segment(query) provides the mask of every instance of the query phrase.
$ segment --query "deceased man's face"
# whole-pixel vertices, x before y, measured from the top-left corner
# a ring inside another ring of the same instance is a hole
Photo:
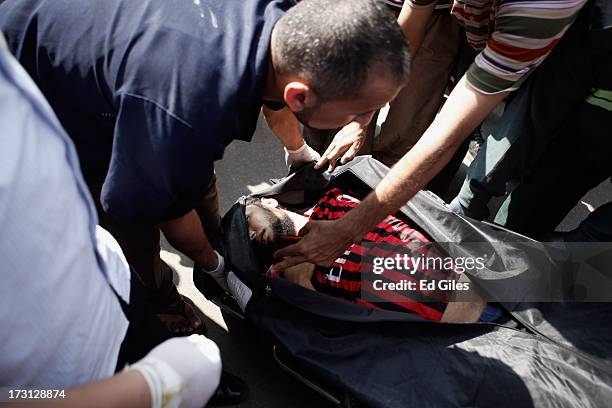
[[[246,205],[245,213],[249,229],[249,239],[262,247],[274,247],[278,244],[280,235],[295,235],[296,231],[294,226],[285,209],[279,207],[278,202],[273,199],[263,198],[259,203]]]

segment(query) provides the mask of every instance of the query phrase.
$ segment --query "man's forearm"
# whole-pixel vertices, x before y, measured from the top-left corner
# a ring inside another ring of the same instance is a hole
[[[137,371],[121,372],[110,378],[83,384],[67,390],[65,399],[58,399],[46,402],[42,401],[37,401],[36,406],[49,408],[62,407],[83,407],[140,408],[146,408],[151,407],[151,396],[149,387],[143,375]],[[31,407],[32,403],[16,403],[10,405],[16,407]]]
[[[124,407],[151,407],[151,399],[149,387],[144,377],[138,371],[131,371],[118,374],[108,379],[98,381],[86,384],[67,391],[69,404],[75,407],[87,406],[92,407],[98,406],[103,407],[113,407],[117,408]]]
[[[379,221],[389,214],[395,213],[433,178],[451,159],[459,146],[466,138],[508,93],[488,95],[477,92],[463,78],[457,85],[437,117],[419,141],[391,170],[372,193],[356,208],[341,219],[345,228],[350,228],[353,236],[361,236],[376,226]]]
[[[433,3],[429,6],[416,8],[411,5],[410,1],[406,0],[398,18],[398,23],[409,45],[411,54],[413,58],[420,47],[426,34],[427,25],[433,13],[435,7],[435,3]]]
[[[342,221],[345,226],[353,226],[352,236],[360,237],[369,231],[375,228],[378,223],[388,215],[396,212],[432,179],[450,159],[457,147],[446,146],[444,150],[438,149],[417,149],[417,144],[413,149],[398,162],[376,188],[360,205],[344,217]]]
[[[261,108],[269,127],[281,141],[288,150],[297,150],[305,143],[302,135],[300,124],[294,114],[286,107],[279,111],[274,111],[265,107]]]
[[[169,243],[175,248],[186,255],[198,265],[207,270],[214,270],[217,265],[217,258],[211,245],[205,233],[198,215],[196,211],[192,210],[187,214],[182,217],[162,223],[160,227]]]

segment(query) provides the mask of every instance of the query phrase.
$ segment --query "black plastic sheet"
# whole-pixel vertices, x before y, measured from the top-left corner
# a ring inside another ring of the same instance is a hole
[[[247,318],[270,337],[311,375],[349,393],[368,405],[377,407],[446,406],[595,406],[608,406],[612,398],[612,327],[609,322],[612,311],[612,303],[571,303],[574,270],[567,254],[494,226],[451,213],[439,198],[427,192],[420,192],[400,211],[435,241],[454,244],[449,247],[450,252],[489,249],[496,257],[489,267],[469,276],[491,300],[496,300],[510,315],[515,325],[482,324],[452,324],[429,322],[412,315],[389,311],[369,309],[307,290],[285,281],[264,276],[251,246],[244,211],[244,199],[240,199],[224,217],[225,240],[224,248],[230,267],[254,292],[246,310]],[[315,203],[326,189],[337,185],[368,193],[382,178],[389,169],[369,157],[359,157],[330,174],[305,167],[258,195],[275,197],[288,206],[307,207]],[[538,292],[542,280],[547,295],[554,296],[555,302],[535,302],[542,294]],[[516,273],[508,274],[508,265],[516,269]]]

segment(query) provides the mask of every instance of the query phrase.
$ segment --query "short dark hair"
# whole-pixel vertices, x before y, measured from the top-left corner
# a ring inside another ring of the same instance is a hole
[[[305,80],[322,99],[335,100],[357,96],[372,71],[390,73],[397,84],[403,85],[407,79],[410,67],[410,55],[407,43],[394,17],[381,0],[304,0],[291,8],[277,21],[272,48],[276,69],[283,75],[296,75]]]
[[[250,205],[254,205],[263,206],[261,197],[251,196],[246,196],[244,199],[245,204],[243,205],[247,206]]]
[[[258,206],[267,210],[267,209],[263,202],[263,198],[267,198],[265,197],[251,196],[246,196],[244,199],[244,204],[245,206],[254,205]],[[279,203],[277,207],[279,209],[286,210],[287,208],[283,206],[283,205]]]

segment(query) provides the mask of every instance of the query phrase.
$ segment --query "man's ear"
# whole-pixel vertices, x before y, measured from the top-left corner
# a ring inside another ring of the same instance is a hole
[[[268,206],[276,208],[280,205],[279,204],[277,200],[273,198],[267,198],[267,197],[261,199],[261,203],[266,206]]]
[[[294,81],[287,84],[284,89],[284,99],[287,106],[294,112],[299,112],[307,108],[315,107],[317,103],[317,96],[313,90],[305,83],[298,81]]]

